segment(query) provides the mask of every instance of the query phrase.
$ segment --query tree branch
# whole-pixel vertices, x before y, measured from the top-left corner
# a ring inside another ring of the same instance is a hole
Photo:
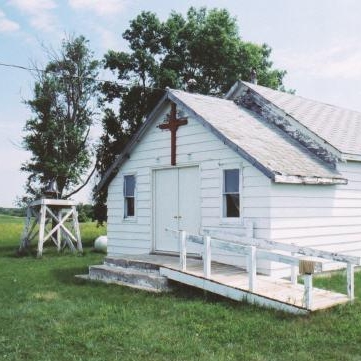
[[[78,192],[86,186],[90,180],[94,173],[96,169],[96,164],[95,164],[93,169],[89,175],[86,180],[82,185],[72,192],[67,195],[66,195],[61,198],[66,199],[67,199]]]

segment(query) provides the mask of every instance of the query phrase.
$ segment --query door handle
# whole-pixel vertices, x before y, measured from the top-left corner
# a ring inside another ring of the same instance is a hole
[[[172,218],[177,219],[181,219],[183,217],[181,216],[175,216]]]

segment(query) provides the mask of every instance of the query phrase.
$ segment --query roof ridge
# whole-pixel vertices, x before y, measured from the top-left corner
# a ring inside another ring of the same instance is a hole
[[[287,95],[291,97],[295,97],[308,101],[322,105],[324,105],[329,106],[334,108],[357,113],[361,115],[361,111],[353,109],[348,108],[344,106],[335,105],[335,104],[328,103],[324,101],[317,100],[303,96],[304,95],[293,94],[279,90],[270,88],[265,86],[244,81],[240,81],[243,83],[247,86],[251,87],[253,90],[253,87],[257,88],[258,87],[265,89],[268,91],[271,91],[279,93],[283,95]]]

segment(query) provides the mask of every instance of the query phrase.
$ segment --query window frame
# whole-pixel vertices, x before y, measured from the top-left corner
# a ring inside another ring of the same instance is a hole
[[[236,163],[229,163],[221,166],[220,173],[220,186],[221,184],[220,191],[221,195],[220,196],[220,213],[221,219],[220,224],[234,224],[239,225],[243,220],[243,191],[242,193],[243,185],[243,178],[242,180],[243,173],[242,168],[242,164]],[[239,198],[239,217],[228,217],[224,214],[226,214],[226,202],[225,198],[226,194],[238,194]],[[238,170],[239,179],[238,180],[238,192],[225,192],[225,175],[227,170]]]
[[[137,210],[137,177],[136,173],[125,173],[127,174],[123,174],[123,220],[126,221],[134,221],[136,220]],[[134,191],[133,196],[126,196],[126,178],[128,177],[134,177]],[[133,215],[129,215],[127,214],[128,206],[128,199],[131,199],[129,198],[133,199],[134,214]]]

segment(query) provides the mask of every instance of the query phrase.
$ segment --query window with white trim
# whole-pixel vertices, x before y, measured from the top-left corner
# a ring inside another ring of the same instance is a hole
[[[125,175],[124,178],[124,185],[123,189],[124,201],[124,218],[130,218],[135,217],[135,194],[136,180],[135,175]]]
[[[224,169],[223,172],[223,218],[240,218],[240,169]]]

